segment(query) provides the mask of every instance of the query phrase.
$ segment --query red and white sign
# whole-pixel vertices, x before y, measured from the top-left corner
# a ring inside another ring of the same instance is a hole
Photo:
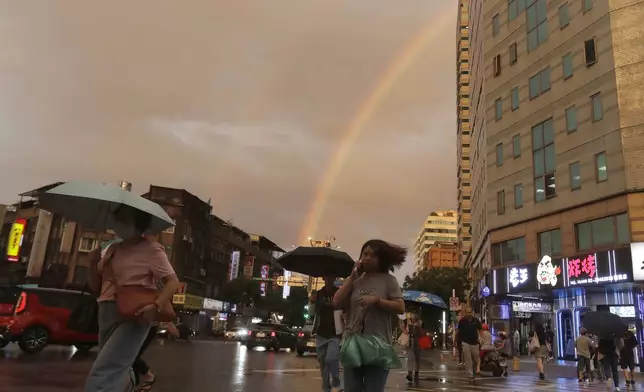
[[[245,256],[244,261],[243,273],[244,277],[251,279],[253,277],[253,273],[254,263],[255,257],[251,255],[247,255],[249,256]]]

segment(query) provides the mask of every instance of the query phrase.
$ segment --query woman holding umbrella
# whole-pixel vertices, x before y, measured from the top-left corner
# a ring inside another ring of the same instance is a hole
[[[170,301],[180,284],[162,245],[143,236],[150,223],[150,215],[139,211],[133,213],[125,207],[116,212],[117,232],[123,241],[110,246],[94,272],[92,284],[100,294],[98,299],[99,305],[99,344],[101,348],[87,379],[84,392],[123,391],[124,386],[130,383],[128,391],[133,390],[134,384],[131,368],[162,305]],[[159,292],[156,300],[138,311],[136,320],[124,319],[120,313],[116,300],[116,286],[139,286],[156,290],[158,281],[163,281],[163,290]]]
[[[391,346],[392,343],[392,315],[405,313],[405,306],[398,281],[390,272],[403,264],[407,253],[404,248],[390,244],[381,240],[370,240],[363,245],[359,261],[351,274],[334,296],[333,304],[336,309],[347,309],[347,323],[345,335],[357,333],[376,335]],[[346,392],[384,392],[389,370],[385,368],[373,366],[349,367],[344,367],[344,384]]]

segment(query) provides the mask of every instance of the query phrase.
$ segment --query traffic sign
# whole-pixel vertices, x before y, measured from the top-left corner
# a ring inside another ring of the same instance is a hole
[[[452,311],[456,311],[460,310],[461,306],[460,305],[459,298],[457,297],[450,297],[449,303],[450,305],[450,310]]]

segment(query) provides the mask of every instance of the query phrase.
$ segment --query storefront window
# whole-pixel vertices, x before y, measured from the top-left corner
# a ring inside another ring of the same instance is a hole
[[[495,244],[492,245],[493,261],[493,265],[500,265],[525,260],[525,238],[523,237],[514,239]]]
[[[560,229],[555,229],[548,231],[539,233],[538,236],[540,254],[539,257],[546,255],[550,256],[561,255],[561,234]]]
[[[620,244],[628,244],[630,241],[630,234],[628,222],[628,215],[625,213],[619,215],[611,216],[576,224],[577,246],[578,250],[586,250],[594,248]]]

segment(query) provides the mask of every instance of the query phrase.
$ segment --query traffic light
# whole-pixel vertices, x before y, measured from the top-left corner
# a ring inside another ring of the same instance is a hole
[[[308,304],[304,306],[304,308],[307,312],[309,309],[309,305]]]

